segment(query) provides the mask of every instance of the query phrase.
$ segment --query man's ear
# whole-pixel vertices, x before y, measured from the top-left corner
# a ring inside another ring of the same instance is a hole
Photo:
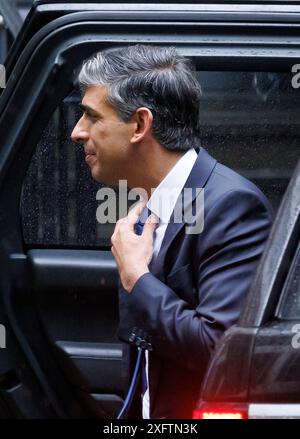
[[[131,138],[131,143],[139,143],[151,134],[152,131],[153,117],[152,111],[145,107],[141,107],[136,110],[136,111],[132,117],[131,123],[132,122],[133,122],[135,127],[135,129]]]

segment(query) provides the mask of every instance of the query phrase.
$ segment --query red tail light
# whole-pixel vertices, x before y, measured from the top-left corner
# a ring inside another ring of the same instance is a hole
[[[199,408],[194,410],[193,415],[193,419],[248,419],[248,404],[230,403],[223,403],[225,402],[215,403],[217,402],[211,403],[207,402],[205,403],[201,403]]]

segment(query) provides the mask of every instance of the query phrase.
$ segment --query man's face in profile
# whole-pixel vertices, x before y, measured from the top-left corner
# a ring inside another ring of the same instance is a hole
[[[92,177],[97,181],[110,185],[117,185],[120,179],[126,179],[126,171],[129,161],[132,161],[130,142],[132,127],[130,122],[124,123],[119,117],[116,111],[107,101],[107,86],[92,86],[87,88],[84,96],[82,102],[83,115],[74,128],[71,136],[72,140],[83,144],[85,153],[85,159],[91,170]]]

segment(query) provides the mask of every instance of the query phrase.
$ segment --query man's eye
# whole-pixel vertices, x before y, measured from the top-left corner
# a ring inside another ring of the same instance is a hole
[[[90,113],[85,113],[87,118],[91,120],[94,120],[98,118],[94,115]]]

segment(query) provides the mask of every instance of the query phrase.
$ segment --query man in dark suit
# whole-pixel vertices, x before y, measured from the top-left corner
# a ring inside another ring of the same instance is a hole
[[[87,162],[95,179],[110,185],[117,184],[120,179],[127,179],[129,187],[145,189],[148,212],[143,204],[136,205],[126,217],[117,222],[112,239],[112,252],[116,260],[120,277],[120,319],[118,334],[120,340],[130,343],[133,349],[141,348],[145,353],[146,386],[142,387],[141,376],[132,402],[126,417],[163,418],[190,418],[197,399],[204,374],[216,343],[227,328],[236,323],[269,233],[272,217],[272,209],[267,199],[255,185],[232,170],[216,161],[199,143],[199,116],[200,88],[186,59],[178,55],[174,48],[169,49],[138,45],[100,52],[84,64],[79,78],[85,92],[83,102],[84,114],[74,129],[72,139],[84,142]],[[145,214],[141,234],[136,233],[135,224]]]

